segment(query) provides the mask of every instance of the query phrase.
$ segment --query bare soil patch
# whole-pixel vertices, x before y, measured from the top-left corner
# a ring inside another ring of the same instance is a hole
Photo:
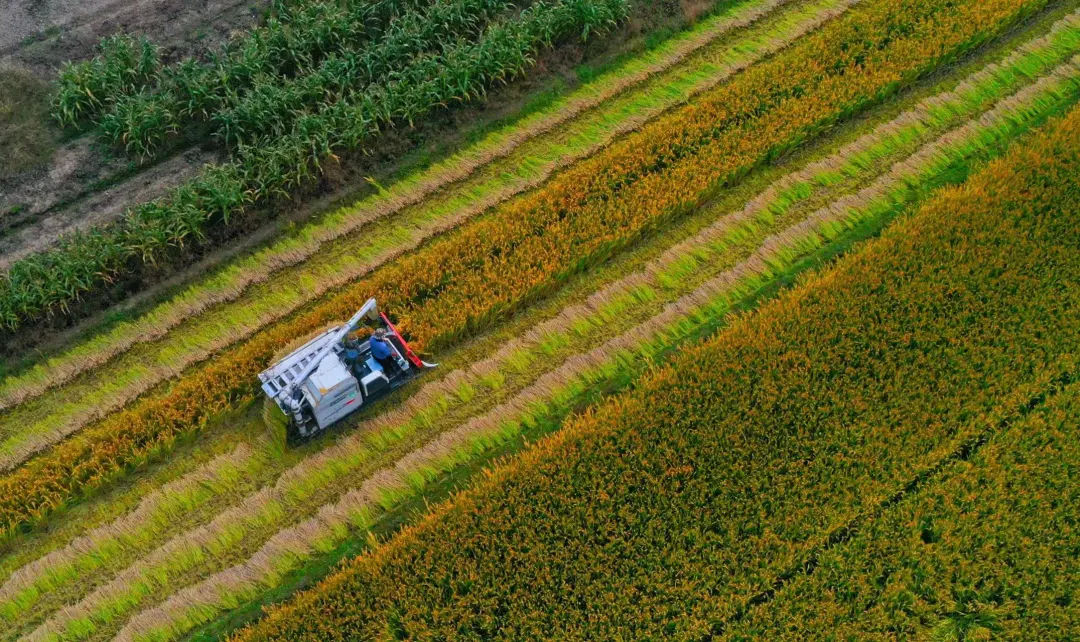
[[[171,158],[164,171],[153,164],[145,168],[134,167],[131,161],[95,144],[91,135],[67,140],[49,115],[49,100],[58,67],[65,61],[89,58],[102,37],[120,32],[141,33],[162,47],[166,60],[202,54],[257,23],[268,4],[268,0],[77,0],[8,0],[0,15],[0,149],[6,150],[0,157],[0,250],[5,264],[14,256],[38,249],[56,240],[58,233],[74,229],[87,220],[97,223],[114,218],[126,205],[157,194],[146,188],[170,182],[164,172],[179,182],[178,164]],[[112,196],[90,200],[90,209],[75,202],[103,189]],[[132,178],[131,185],[112,187],[130,174],[149,174]],[[206,159],[195,160],[196,167]]]

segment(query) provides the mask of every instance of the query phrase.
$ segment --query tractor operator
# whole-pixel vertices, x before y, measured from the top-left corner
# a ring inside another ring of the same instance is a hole
[[[386,336],[386,331],[380,327],[372,333],[370,340],[370,345],[372,356],[383,368],[384,371],[388,376],[395,364],[393,357],[394,352]]]

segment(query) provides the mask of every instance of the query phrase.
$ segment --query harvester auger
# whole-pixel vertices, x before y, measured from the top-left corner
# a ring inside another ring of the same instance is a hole
[[[287,417],[289,437],[306,438],[324,430],[341,419],[408,382],[424,370],[438,365],[424,362],[412,350],[385,314],[378,312],[376,301],[372,297],[346,324],[326,330],[259,374],[262,390]],[[390,353],[390,357],[378,359],[373,355],[372,337],[360,340],[349,339],[348,335],[365,319],[384,328],[383,342],[379,349]]]

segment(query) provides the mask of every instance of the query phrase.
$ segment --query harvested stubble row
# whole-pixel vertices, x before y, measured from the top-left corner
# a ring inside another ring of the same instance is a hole
[[[475,454],[517,435],[522,426],[573,406],[589,389],[632,375],[651,359],[715,323],[739,297],[768,282],[771,275],[789,268],[801,257],[843,230],[874,218],[904,200],[888,188],[902,176],[912,190],[928,176],[910,175],[916,165],[933,175],[933,168],[945,169],[952,157],[947,144],[926,150],[922,163],[904,162],[895,176],[814,214],[806,220],[767,239],[759,251],[665,308],[661,313],[587,353],[578,354],[553,371],[547,373],[502,406],[445,433],[370,477],[335,503],[321,507],[314,518],[277,533],[248,560],[181,591],[161,605],[140,613],[120,632],[120,640],[175,638],[214,614],[275,585],[285,573],[318,552],[339,544],[347,527],[366,528],[381,508],[389,508],[418,491],[439,473],[474,458]],[[594,309],[571,309],[557,319],[564,327],[587,313],[599,328],[629,302],[603,298],[620,296],[618,292],[597,293]],[[483,367],[469,374],[478,378],[448,381],[444,395],[485,395],[483,379],[499,373]],[[664,278],[638,275],[622,284],[624,297],[634,298]],[[962,141],[977,148],[986,140],[971,126],[968,136],[950,136],[949,143],[963,147]],[[549,323],[545,332],[531,338],[542,346],[565,341]],[[723,225],[702,234],[701,244],[715,243]],[[513,354],[506,359],[532,364],[542,356]],[[655,305],[658,300],[647,295],[643,298]],[[447,404],[445,398],[426,401]],[[399,438],[400,427],[392,435]]]
[[[228,163],[207,165],[193,178],[156,200],[137,205],[111,224],[64,237],[56,246],[14,261],[0,280],[0,322],[14,330],[30,320],[67,310],[83,296],[179,247],[201,242],[211,228],[234,224],[252,204],[287,195],[322,174],[323,164],[343,152],[361,150],[385,127],[409,122],[452,102],[473,100],[483,95],[490,86],[520,77],[535,61],[535,51],[581,34],[593,36],[626,17],[629,0],[537,0],[521,12],[491,24],[474,40],[444,39],[438,55],[414,57],[396,73],[387,74],[356,101],[343,100],[321,106],[317,112],[300,116],[289,135],[264,139],[260,144],[240,147]]]
[[[0,410],[10,408],[103,364],[139,344],[158,339],[186,320],[216,305],[234,300],[253,285],[262,283],[282,269],[307,261],[326,245],[377,220],[387,218],[471,176],[512,153],[522,145],[635,88],[657,74],[664,73],[704,47],[735,30],[749,26],[791,0],[760,0],[736,7],[732,11],[704,21],[699,26],[587,84],[550,107],[485,137],[482,141],[425,170],[394,183],[379,193],[331,214],[325,220],[306,226],[300,233],[226,269],[134,321],[120,323],[116,327],[61,354],[36,365],[24,373],[5,377],[0,383]],[[735,42],[739,51],[748,48],[745,39]]]
[[[754,608],[725,632],[725,639],[802,640],[821,636],[852,640],[886,636],[925,639],[994,639],[1069,640],[1080,635],[1080,605],[1075,598],[1075,578],[1080,576],[1080,558],[1077,554],[1080,495],[1080,431],[1080,385],[1070,385],[1029,416],[988,439],[969,460],[955,464],[915,496],[901,500],[848,541],[823,553],[813,574],[800,576],[789,583],[767,604]]]
[[[924,472],[962,452],[961,446],[1047,389],[1063,372],[1078,365],[1068,355],[1080,348],[1080,230],[1071,213],[1080,208],[1080,114],[1079,110],[956,189],[948,190],[857,253],[652,375],[633,390],[568,423],[559,434],[491,473],[479,486],[440,507],[424,520],[242,633],[233,640],[337,640],[349,636],[501,636],[698,637],[715,632],[728,619],[860,514],[871,513]]]
[[[143,321],[114,335],[121,343],[106,339],[106,352],[76,350],[73,360],[56,361],[3,385],[4,393],[31,394],[36,384],[55,385],[134,343],[168,335],[159,343],[137,348],[72,385],[57,389],[0,416],[0,469],[9,468],[128,402],[195,363],[247,337],[265,325],[282,318],[334,288],[348,283],[454,226],[527,189],[539,185],[556,170],[601,148],[619,135],[633,130],[679,101],[715,85],[749,63],[823,21],[851,0],[823,0],[783,14],[774,28],[737,40],[744,55],[728,56],[724,47],[719,62],[682,65],[623,96],[621,90],[650,78],[661,66],[670,67],[703,44],[694,38],[657,63],[591,90],[516,134],[538,135],[561,123],[559,129],[530,142],[512,136],[513,145],[491,149],[479,160],[491,166],[473,168],[467,180],[447,191],[432,195],[439,183],[429,180],[418,186],[408,183],[332,216],[309,229],[297,240],[287,240],[225,272],[221,279],[195,289]],[[710,41],[729,29],[754,20],[773,6],[766,5],[713,25],[705,33]],[[340,238],[350,231],[393,214],[392,224],[348,238]],[[199,315],[174,331],[168,330],[195,314]],[[231,304],[206,310],[206,306],[226,301]]]
[[[569,399],[633,363],[638,364],[721,317],[731,301],[765,282],[773,271],[781,271],[843,229],[877,218],[927,181],[933,181],[954,163],[1023,129],[1023,124],[1061,104],[1052,98],[1067,85],[1076,94],[1078,69],[1068,64],[1068,76],[1057,73],[998,105],[993,111],[919,151],[869,187],[819,211],[768,239],[759,237],[760,226],[776,228],[778,211],[792,206],[785,194],[795,186],[838,171],[858,173],[843,161],[854,155],[863,157],[888,142],[904,141],[912,130],[929,124],[908,113],[840,152],[836,157],[790,176],[735,215],[725,217],[690,240],[671,249],[644,270],[595,293],[585,305],[572,307],[500,350],[493,358],[430,386],[410,400],[408,407],[362,427],[358,435],[290,471],[269,491],[249,498],[205,528],[175,539],[37,631],[59,631],[74,621],[87,631],[93,622],[106,625],[148,596],[164,597],[189,570],[192,561],[233,557],[219,533],[228,533],[228,540],[251,546],[254,529],[265,529],[268,520],[294,519],[314,511],[312,502],[327,501],[326,487],[338,493],[359,481],[349,470],[362,471],[378,452],[427,429],[456,402],[505,393],[503,377],[510,369],[534,371],[537,363],[550,362],[554,345],[573,355],[579,350],[572,337],[585,338],[584,346],[597,341],[589,333],[608,334],[635,302],[656,305],[692,287],[684,273],[713,274],[739,256],[735,247],[764,240],[763,248],[673,303],[659,315],[541,377],[502,406],[423,445],[333,503],[327,503],[312,519],[278,532],[249,559],[184,590],[160,606],[143,611],[121,631],[121,640],[153,632],[155,637],[180,634],[217,611],[274,585],[285,571],[343,538],[350,523],[355,527],[368,523],[376,506],[388,507],[433,474],[468,457],[477,444],[508,439],[519,426],[513,423],[554,405],[568,407]],[[956,90],[923,103],[945,109],[978,86],[967,82]],[[984,81],[1000,76],[1009,69],[995,66],[975,76]],[[5,598],[21,583],[4,585]],[[31,587],[29,600],[48,585]],[[699,260],[692,266],[685,260],[689,255]],[[5,601],[5,610],[21,610]],[[629,350],[633,357],[618,360]]]
[[[0,620],[10,626],[31,613],[30,609],[67,582],[100,572],[126,559],[125,551],[132,550],[145,550],[161,539],[176,531],[182,515],[214,498],[234,492],[239,480],[256,476],[267,464],[266,458],[245,443],[229,452],[215,457],[191,472],[144,495],[135,508],[115,519],[73,539],[65,546],[41,556],[12,572],[0,590],[5,595],[0,606]]]
[[[423,345],[435,346],[492,321],[518,303],[559,284],[566,275],[610,254],[652,227],[694,206],[713,189],[829,124],[889,94],[946,60],[974,47],[1045,4],[1015,0],[940,4],[915,0],[899,3],[870,2],[684,109],[656,123],[551,181],[545,188],[497,210],[493,216],[463,228],[371,277],[294,321],[276,326],[176,384],[164,397],[147,400],[29,462],[0,481],[0,513],[6,530],[46,514],[73,495],[99,484],[169,444],[179,435],[202,426],[211,415],[252,394],[251,378],[282,344],[357,307],[361,298],[374,295],[401,313],[401,324]]]

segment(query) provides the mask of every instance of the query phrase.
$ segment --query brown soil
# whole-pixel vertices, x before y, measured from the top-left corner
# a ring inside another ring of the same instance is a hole
[[[269,0],[9,0],[0,17],[0,60],[17,64],[48,78],[64,61],[88,58],[102,37],[120,32],[143,34],[164,48],[168,58],[200,53],[225,41],[232,33],[247,29],[258,20]]]
[[[121,216],[128,205],[154,199],[195,174],[202,165],[215,159],[216,153],[192,149],[135,172],[132,176],[99,190],[97,184],[111,181],[118,174],[127,173],[129,164],[117,161],[101,163],[88,140],[80,140],[57,151],[47,171],[28,179],[0,196],[0,269],[4,269],[13,261],[54,244],[60,236],[109,222]]]
[[[60,233],[115,218],[128,204],[156,196],[191,173],[211,156],[189,154],[144,168],[134,168],[132,162],[96,145],[90,135],[56,144],[63,136],[47,114],[50,88],[61,62],[89,58],[100,38],[118,32],[142,33],[163,47],[166,60],[203,53],[256,23],[269,0],[238,1],[234,0],[10,0],[0,14],[0,147],[6,150],[0,161],[0,265],[6,265],[12,258],[40,248],[54,241]]]

